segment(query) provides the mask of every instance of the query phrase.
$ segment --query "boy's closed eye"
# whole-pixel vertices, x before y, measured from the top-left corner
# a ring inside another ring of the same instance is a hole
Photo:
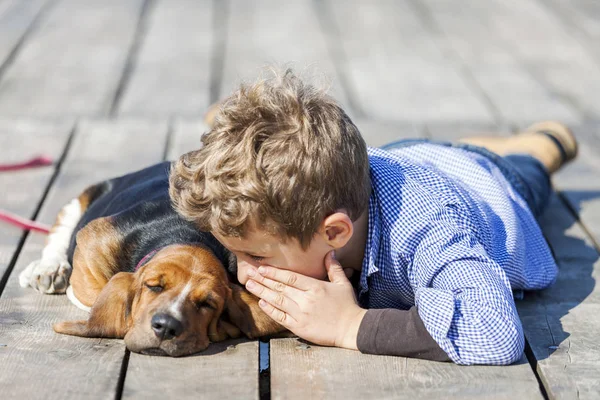
[[[249,254],[246,254],[248,257],[257,262],[260,262],[264,260],[265,258],[266,257],[257,256]]]

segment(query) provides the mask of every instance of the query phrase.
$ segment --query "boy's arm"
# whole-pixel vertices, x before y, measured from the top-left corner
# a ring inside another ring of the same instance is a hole
[[[511,364],[521,357],[524,347],[524,338],[521,323],[517,313],[509,281],[503,268],[490,257],[474,233],[458,227],[454,218],[450,214],[442,213],[436,220],[431,222],[424,238],[417,247],[408,272],[415,295],[415,301],[418,313],[430,335],[448,355],[452,361],[461,364]]]
[[[429,334],[414,307],[409,311],[393,309],[377,309],[365,310],[358,307],[352,286],[339,263],[329,254],[326,258],[325,262],[330,282],[322,281],[292,272],[271,267],[260,267],[257,272],[249,269],[248,273],[251,278],[246,285],[249,291],[262,299],[259,303],[265,313],[301,337],[317,344],[360,350],[365,353],[414,357],[439,361],[451,360]]]
[[[360,325],[357,338],[357,347],[362,353],[384,355],[403,356],[438,361],[451,361],[448,356],[431,336],[425,327],[417,311],[417,307],[413,307],[409,310],[387,309],[372,309],[367,311]]]

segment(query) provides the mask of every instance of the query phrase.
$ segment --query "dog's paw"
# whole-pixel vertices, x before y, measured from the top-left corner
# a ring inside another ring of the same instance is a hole
[[[42,259],[33,262],[27,266],[25,270],[19,275],[19,282],[22,287],[29,286],[41,293],[46,294],[54,294],[65,293],[72,270],[71,266],[66,259]]]

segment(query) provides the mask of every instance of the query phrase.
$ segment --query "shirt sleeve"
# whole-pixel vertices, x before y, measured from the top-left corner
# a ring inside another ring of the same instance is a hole
[[[409,310],[387,309],[374,309],[368,310],[363,319],[359,328],[357,340],[357,347],[362,353],[382,355],[403,356],[438,361],[451,361],[447,355],[427,331],[415,307]]]
[[[517,313],[509,281],[500,265],[490,257],[474,233],[466,228],[461,228],[450,211],[440,213],[424,230],[414,253],[408,272],[414,292],[417,309],[425,327],[431,336],[456,364],[490,364],[501,365],[513,363],[521,358],[524,347],[524,338],[521,323]]]

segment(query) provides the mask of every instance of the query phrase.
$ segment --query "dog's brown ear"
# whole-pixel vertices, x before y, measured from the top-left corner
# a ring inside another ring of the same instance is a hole
[[[224,310],[232,294],[231,289],[225,286],[223,291],[219,307],[216,311],[212,321],[209,323],[208,330],[208,336],[211,342],[217,342],[225,340],[229,338],[236,338],[240,336],[240,330],[235,326],[221,319]]]
[[[286,329],[276,322],[263,312],[258,303],[258,298],[245,290],[241,286],[234,284],[229,284],[232,291],[232,295],[229,299],[226,305],[227,313],[231,322],[236,326],[248,337],[252,339],[258,337],[272,335],[283,331]]]
[[[131,321],[131,307],[135,293],[133,285],[134,281],[134,277],[133,273],[121,272],[112,277],[102,290],[91,308],[89,319],[80,321],[69,321],[57,323],[52,326],[55,332],[64,334],[87,337],[123,338],[126,334]]]

